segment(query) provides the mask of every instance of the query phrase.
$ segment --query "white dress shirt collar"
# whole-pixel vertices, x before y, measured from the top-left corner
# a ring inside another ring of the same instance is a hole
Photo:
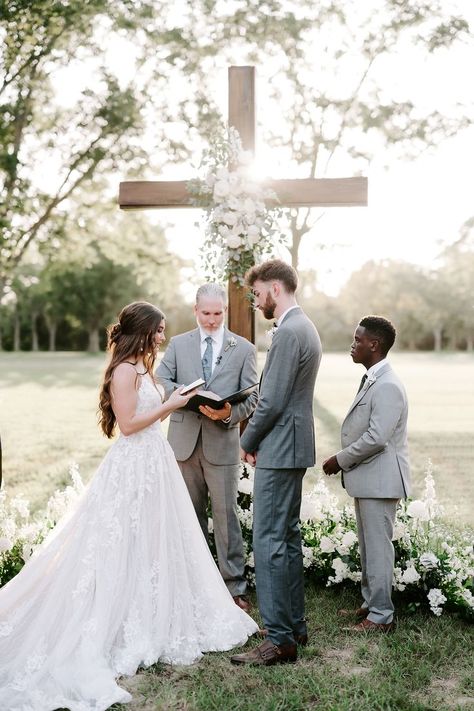
[[[377,372],[387,363],[388,363],[388,359],[386,357],[372,366],[367,370],[367,376],[370,378],[371,375],[376,375]]]
[[[288,313],[292,310],[296,308],[299,308],[299,306],[300,305],[296,304],[290,307],[285,311],[283,313],[276,321],[276,323],[277,327],[281,325],[282,322]]]

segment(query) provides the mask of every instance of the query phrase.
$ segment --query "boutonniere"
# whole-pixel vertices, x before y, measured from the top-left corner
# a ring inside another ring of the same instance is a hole
[[[234,337],[230,337],[228,340],[224,349],[224,353],[225,352],[230,348],[235,347],[237,344],[237,342],[235,338]]]
[[[271,328],[266,331],[266,335],[267,337],[270,341],[271,342],[275,333],[276,333],[278,327],[274,324]]]
[[[369,388],[376,380],[376,375],[374,374],[372,374],[366,381],[364,385],[364,390]]]

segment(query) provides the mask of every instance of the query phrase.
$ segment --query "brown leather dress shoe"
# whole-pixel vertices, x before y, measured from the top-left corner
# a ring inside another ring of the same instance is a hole
[[[352,617],[354,616],[358,618],[364,618],[368,616],[369,612],[368,608],[360,607],[356,609],[339,609],[337,615],[344,617]]]
[[[358,633],[379,632],[383,633],[387,633],[393,630],[394,626],[393,622],[385,624],[381,623],[376,623],[368,619],[364,619],[363,621],[355,625],[347,627],[343,627],[342,630]]]
[[[233,599],[236,605],[240,607],[242,609],[248,614],[251,608],[251,604],[247,597],[243,595],[239,595],[241,596],[234,596]]]
[[[268,666],[283,663],[292,663],[297,661],[297,648],[295,644],[278,646],[273,644],[270,640],[266,640],[249,652],[231,656],[231,663],[238,665],[261,665]]]

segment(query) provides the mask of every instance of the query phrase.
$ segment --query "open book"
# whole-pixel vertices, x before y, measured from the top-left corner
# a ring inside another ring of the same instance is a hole
[[[191,397],[184,409],[190,410],[199,413],[199,406],[205,405],[217,410],[223,408],[226,402],[233,404],[240,402],[246,398],[253,391],[258,387],[258,383],[256,383],[224,397],[223,397],[211,391],[201,390],[195,395]]]

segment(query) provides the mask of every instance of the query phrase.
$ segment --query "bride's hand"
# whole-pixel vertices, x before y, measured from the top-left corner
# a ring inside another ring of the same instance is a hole
[[[173,406],[173,409],[178,409],[186,405],[191,397],[192,397],[197,393],[197,389],[192,390],[184,395],[180,394],[184,386],[180,386],[180,387],[173,391],[173,392],[168,399],[168,403]]]

